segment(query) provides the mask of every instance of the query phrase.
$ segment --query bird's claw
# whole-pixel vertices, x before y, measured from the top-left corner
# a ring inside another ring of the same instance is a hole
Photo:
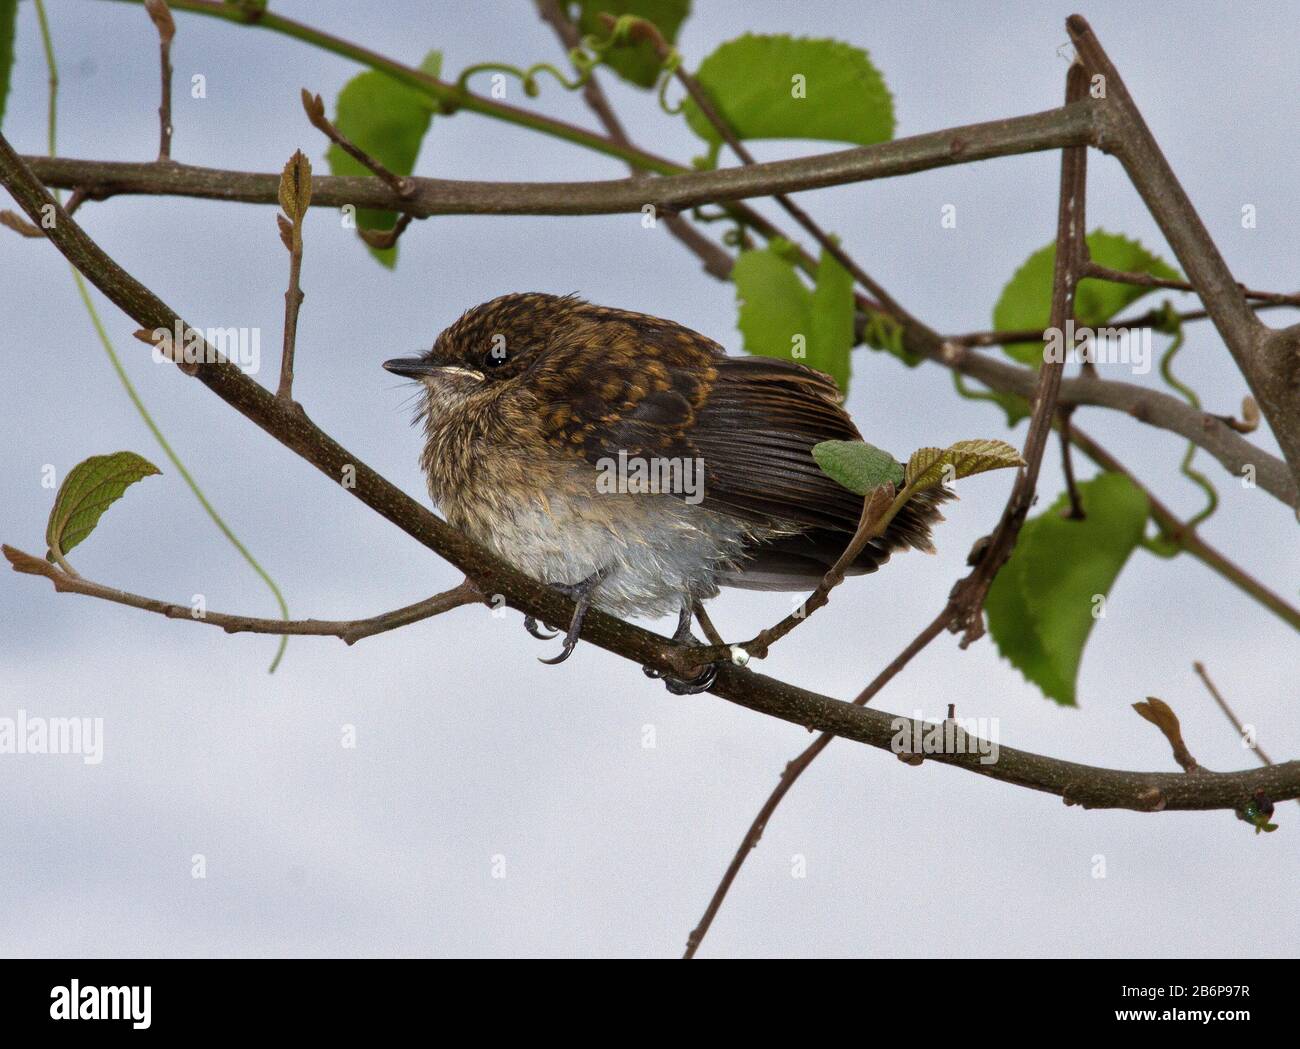
[[[668,692],[672,694],[681,696],[698,694],[709,690],[717,679],[717,664],[708,664],[694,678],[683,679],[664,674],[650,666],[642,666],[643,673],[648,677],[654,679],[662,679]]]
[[[708,691],[715,683],[718,671],[716,664],[708,664],[699,675],[691,679],[680,679],[669,676],[665,676],[663,680],[667,691],[672,694],[682,696],[698,694]]]
[[[545,632],[534,617],[525,615],[524,626],[527,632],[536,639],[545,641],[550,640],[558,636],[558,631],[549,633]]]
[[[576,634],[572,633],[565,636],[561,651],[557,656],[549,658],[544,658],[538,657],[540,662],[547,665],[557,665],[567,660],[574,650],[577,644],[578,638]]]

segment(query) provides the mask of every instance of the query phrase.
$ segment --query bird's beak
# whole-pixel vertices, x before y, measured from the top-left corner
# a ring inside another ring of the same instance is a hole
[[[383,363],[383,368],[392,373],[405,377],[418,378],[435,373],[442,367],[439,363],[421,358],[405,358],[391,359]]]

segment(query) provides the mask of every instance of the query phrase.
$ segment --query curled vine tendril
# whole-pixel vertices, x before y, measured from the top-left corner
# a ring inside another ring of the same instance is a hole
[[[455,81],[456,89],[463,94],[468,93],[469,79],[478,73],[493,72],[511,75],[519,80],[527,97],[536,98],[540,93],[539,74],[550,74],[565,90],[574,91],[584,87],[612,48],[630,43],[637,28],[645,20],[633,15],[624,15],[616,19],[607,38],[585,35],[580,44],[569,51],[569,59],[577,74],[573,79],[549,62],[539,62],[525,68],[506,63],[489,62],[473,64],[462,71]],[[662,62],[659,95],[660,106],[669,114],[681,113],[681,102],[674,110],[666,101],[667,86],[681,63],[681,55],[675,48],[670,50]],[[452,103],[445,111],[453,111],[456,104]]]
[[[674,47],[669,53],[663,64],[657,92],[659,104],[663,112],[671,116],[679,115],[684,110],[685,96],[674,105],[669,103],[667,99],[667,90],[682,60],[679,52]]]
[[[1165,301],[1162,316],[1153,326],[1156,330],[1173,335],[1173,339],[1162,356],[1159,367],[1160,375],[1167,385],[1178,393],[1196,410],[1201,410],[1200,400],[1196,392],[1172,374],[1173,359],[1184,344],[1184,334],[1181,322],[1170,302]],[[1189,442],[1180,465],[1180,471],[1206,494],[1206,505],[1186,522],[1185,528],[1190,531],[1213,514],[1219,505],[1217,491],[1207,477],[1191,465],[1197,450],[1196,443]],[[1153,539],[1144,541],[1143,545],[1159,555],[1169,557],[1179,552],[1181,546],[1165,533]]]

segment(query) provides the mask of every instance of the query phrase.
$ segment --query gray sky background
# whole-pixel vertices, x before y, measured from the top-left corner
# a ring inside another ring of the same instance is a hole
[[[467,609],[347,648],[334,639],[292,639],[280,671],[266,675],[275,639],[239,636],[52,591],[43,581],[0,572],[0,715],[103,716],[106,754],[98,767],[74,757],[0,756],[1,950],[6,954],[672,955],[679,952],[754,812],[809,735],[709,696],[673,698],[631,664],[583,644],[563,668],[544,668],[517,615]],[[884,752],[835,743],[790,794],[733,888],[704,955],[1285,955],[1296,951],[1300,808],[1281,806],[1278,833],[1258,837],[1229,814],[1095,813],[933,763],[911,769]],[[405,490],[425,499],[404,387],[378,368],[384,358],[418,352],[465,308],[509,290],[564,292],[676,319],[738,350],[733,287],[711,280],[663,228],[644,231],[638,218],[435,218],[411,227],[390,274],[323,208],[308,218],[296,394],[320,424]],[[940,638],[876,702],[892,712],[999,718],[1002,744],[1115,768],[1174,769],[1166,743],[1129,705],[1152,693],[1174,704],[1197,759],[1224,771],[1255,764],[1190,670],[1199,658],[1275,758],[1300,754],[1295,633],[1187,556],[1165,563],[1139,550],[1122,573],[1083,659],[1077,710],[1057,709],[983,641],[966,652]],[[47,244],[0,236],[6,389],[0,432],[6,449],[0,539],[39,554],[51,498],[40,472],[127,447],[159,463],[164,474],[134,486],[71,560],[91,579],[183,603],[202,592],[210,609],[273,616],[270,595],[209,522],[135,414],[98,346],[63,259]],[[1239,280],[1276,291],[1299,287],[1295,5],[1091,2],[1083,7]],[[281,584],[296,617],[350,618],[398,607],[454,583],[459,575],[133,340],[133,323],[100,298],[107,324],[144,399],[221,512]],[[1063,94],[1066,4],[698,3],[678,42],[690,65],[745,30],[839,37],[869,50],[895,95],[899,136],[1050,108]],[[800,199],[900,301],[943,332],[985,328],[1002,284],[1054,231],[1058,158],[1046,153],[803,195]],[[286,265],[271,208],[174,199],[119,198],[83,208],[78,218],[109,252],[195,325],[262,327],[262,382],[275,385]],[[274,172],[300,146],[324,172],[324,142],[299,109],[301,86],[332,99],[360,67],[285,37],[178,13],[174,157],[178,161]],[[762,669],[835,696],[852,697],[939,609],[974,539],[994,525],[1012,478],[1002,473],[964,482],[933,557],[902,556],[876,577],[852,581]],[[156,155],[156,36],[138,6],[58,0],[49,5],[60,71],[59,147],[64,155],[129,160]],[[557,46],[528,3],[358,5],[276,1],[276,10],[413,64],[437,47],[450,75],[475,62],[556,60]],[[857,350],[849,406],[867,439],[896,451],[1007,432],[992,408],[956,400],[946,374]],[[416,172],[447,177],[544,180],[621,177],[618,162],[471,113],[433,121]],[[1292,600],[1300,577],[1294,519],[1266,493],[1248,491],[1202,454],[1223,501],[1204,536]],[[1099,409],[1076,417],[1181,513],[1197,509],[1200,494],[1176,473],[1183,442]],[[5,134],[28,154],[45,151],[46,76],[32,4],[22,4]],[[1088,220],[1171,254],[1115,161],[1091,154]],[[1213,411],[1236,411],[1246,388],[1210,325],[1195,325],[1177,366]],[[635,139],[686,161],[701,143],[647,95],[605,80]],[[711,608],[724,634],[743,638],[789,611],[787,596],[726,592]],[[581,101],[546,82],[541,98],[508,100],[591,126]],[[831,148],[819,143],[757,142],[760,160]],[[1061,489],[1054,446],[1041,485],[1048,499]],[[185,90],[194,72],[207,76],[205,101]],[[940,228],[943,204],[957,205],[958,228]],[[1257,206],[1257,229],[1240,228],[1244,203]],[[191,878],[192,855],[206,856],[207,879]],[[356,726],[356,749],[339,745],[345,724]]]

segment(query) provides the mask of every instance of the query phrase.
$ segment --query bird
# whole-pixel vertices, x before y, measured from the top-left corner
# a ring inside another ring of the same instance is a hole
[[[702,605],[725,587],[775,591],[811,590],[843,553],[859,523],[864,500],[823,473],[811,451],[822,440],[861,440],[834,379],[797,361],[757,355],[728,355],[720,343],[669,319],[590,303],[574,295],[511,292],[472,308],[439,334],[423,355],[384,361],[385,370],[420,383],[415,420],[425,433],[420,461],[431,497],[451,524],[530,576],[568,595],[576,604],[558,656],[542,662],[561,663],[573,652],[590,607],[621,617],[679,615],[673,641],[694,645],[692,617],[707,626]],[[930,532],[950,491],[936,487],[906,502],[881,537],[871,540],[847,571],[852,575],[875,572],[896,549],[934,550]],[[717,667],[707,667],[693,680],[664,679],[670,690],[685,695],[710,687]],[[549,639],[533,619],[525,618],[530,635]]]

